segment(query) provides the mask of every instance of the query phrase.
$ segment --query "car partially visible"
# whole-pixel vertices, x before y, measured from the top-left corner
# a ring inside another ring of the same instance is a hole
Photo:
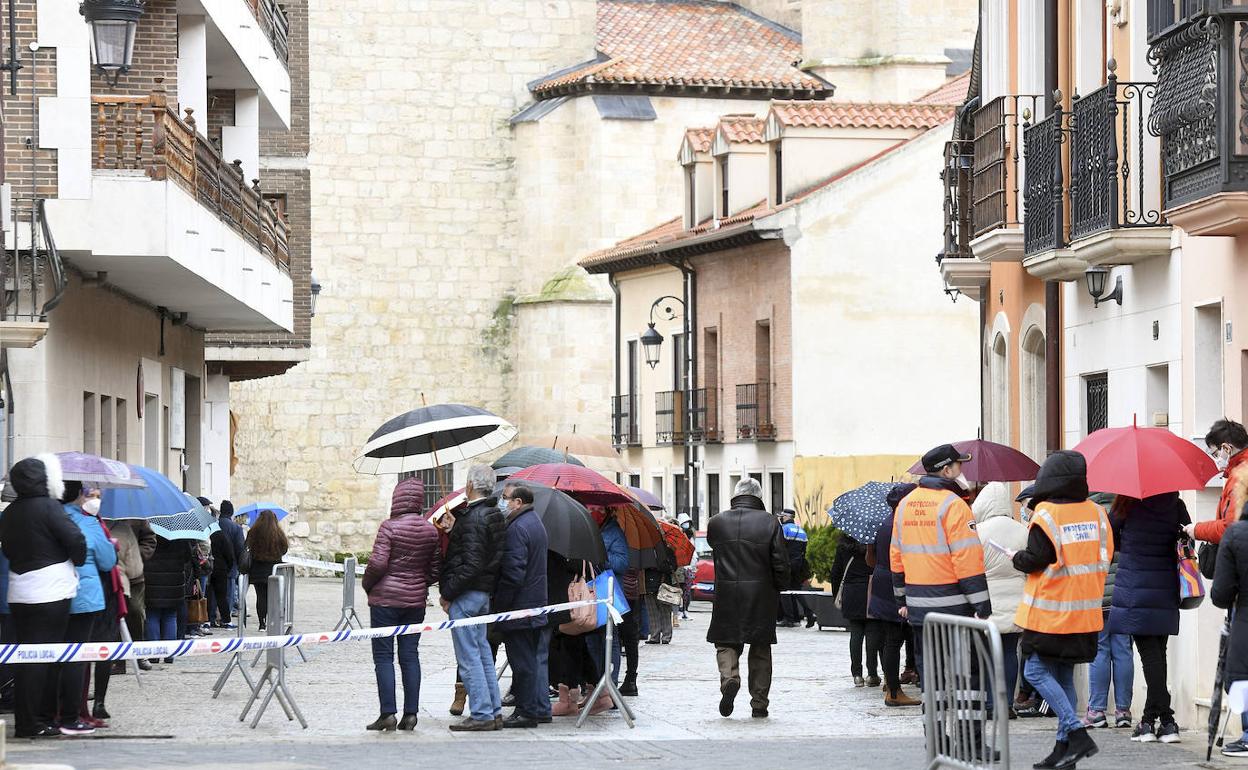
[[[694,538],[695,555],[694,560],[695,568],[691,593],[691,600],[713,602],[715,597],[715,569],[712,552],[705,531],[697,531]]]

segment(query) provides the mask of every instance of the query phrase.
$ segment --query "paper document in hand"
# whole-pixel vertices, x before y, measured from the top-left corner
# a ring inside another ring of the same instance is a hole
[[[1010,557],[1014,555],[1015,551],[1004,546],[993,539],[986,540],[986,545]]]

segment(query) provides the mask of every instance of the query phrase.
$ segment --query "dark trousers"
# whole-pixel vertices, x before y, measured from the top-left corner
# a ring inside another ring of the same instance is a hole
[[[1174,720],[1174,713],[1171,707],[1171,697],[1168,690],[1166,653],[1169,636],[1133,636],[1133,640],[1140,657],[1146,684],[1146,698],[1142,719],[1146,722],[1161,721],[1163,724]]]
[[[909,624],[912,635],[911,638],[911,646],[914,651],[914,658],[915,670],[918,675],[920,689],[922,690],[924,685],[923,676],[923,656],[922,633],[922,625]]]
[[[867,658],[866,667],[870,676],[878,676],[877,662],[879,658],[879,649],[874,638],[867,634],[868,621],[864,619],[847,620],[850,633],[851,674],[855,677],[861,677],[863,672],[863,651],[865,643]]]
[[[53,664],[20,664],[16,666],[15,699],[15,729],[18,736],[29,735],[55,721],[57,691],[56,678],[58,671]],[[14,621],[16,640],[20,644],[61,643],[66,641],[69,618],[70,598],[59,601],[37,604],[10,604],[10,610]]]
[[[616,627],[618,643],[622,649],[625,663],[625,676],[635,678],[637,673],[639,655],[640,629],[637,611],[630,611],[622,616],[622,622]],[[613,665],[613,678],[618,681],[618,659]]]
[[[905,639],[905,623],[878,620],[869,620],[867,630],[867,642],[869,647],[873,644],[879,652],[881,665],[883,669],[883,677],[891,694],[896,694],[900,689],[901,650]]]
[[[904,633],[905,645],[905,669],[910,670],[917,671],[917,664],[916,659],[913,627],[904,621],[902,624]]]
[[[207,596],[208,602],[208,616],[210,621],[217,622],[223,625],[230,622],[230,576],[228,572],[214,572],[209,579],[210,589]]]
[[[1004,672],[1007,703],[1012,702],[1018,682],[1020,670],[1019,647],[1022,634],[1018,633],[1006,634],[1001,635],[1004,655]]]
[[[420,633],[397,636],[398,660],[404,695],[403,714],[418,714],[421,673],[419,653]],[[395,687],[394,658],[396,637],[384,637],[371,639],[372,653],[381,714],[397,714]],[[424,606],[406,608],[370,606],[370,625],[374,628],[423,623],[425,612]]]
[[[268,609],[268,586],[267,579],[252,583],[256,593],[256,614],[260,629],[265,629]],[[278,629],[277,632],[281,633],[284,629]]]
[[[749,648],[748,661],[747,685],[751,698],[752,709],[765,712],[769,706],[769,692],[772,680],[772,649],[770,644],[751,644]],[[721,693],[730,680],[740,686],[740,658],[744,651],[744,645],[738,644],[732,645],[716,644],[717,667],[719,671]]]
[[[131,581],[131,591],[127,599],[127,606],[128,612],[124,619],[131,636],[132,641],[144,641],[146,628],[145,585],[144,580],[136,581]]]
[[[549,643],[549,628],[544,626],[539,628],[504,630],[504,641],[508,660],[512,673],[512,693],[515,699],[517,712],[523,715],[536,718],[550,716],[551,710],[548,687],[549,682],[548,665]]]
[[[57,664],[57,686],[59,714],[61,722],[72,723],[78,718],[86,680],[87,662]],[[99,612],[70,614],[64,641],[72,643],[91,641],[93,631]]]

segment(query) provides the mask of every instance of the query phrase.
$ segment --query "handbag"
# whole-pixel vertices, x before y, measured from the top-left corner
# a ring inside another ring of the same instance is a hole
[[[1206,592],[1191,539],[1185,537],[1179,540],[1177,547],[1177,572],[1179,588],[1180,609],[1193,609],[1200,606],[1203,602]]]
[[[845,583],[845,578],[852,563],[853,559],[850,559],[847,563],[845,569],[842,574],[839,586],[834,598],[834,604],[838,611],[843,609],[843,598]]]
[[[202,597],[187,599],[187,623],[191,625],[203,624],[208,622],[207,598]]]
[[[596,611],[596,605],[586,605],[569,609],[570,620],[558,626],[558,631],[562,634],[569,636],[578,636],[594,630],[597,626]],[[580,576],[575,578],[569,585],[567,593],[569,602],[590,601],[597,599],[592,582],[587,582],[584,567]]]
[[[244,546],[241,554],[239,555],[236,568],[240,574],[245,574],[250,571],[252,560],[251,554],[249,546]]]
[[[1216,562],[1219,547],[1218,543],[1210,542],[1203,542],[1198,550],[1197,560],[1200,568],[1200,572],[1206,579],[1213,580],[1215,576]]]
[[[679,588],[673,585],[664,583],[659,586],[656,596],[656,601],[669,605],[679,605],[683,603],[683,591]]]

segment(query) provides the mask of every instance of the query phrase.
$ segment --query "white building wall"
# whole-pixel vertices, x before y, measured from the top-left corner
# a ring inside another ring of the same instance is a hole
[[[230,483],[230,456],[231,452],[229,388],[229,377],[225,375],[208,375],[205,382],[202,417],[203,454],[201,475],[203,487],[202,494],[215,502],[231,498]]]
[[[953,303],[943,294],[940,275],[932,259],[942,227],[940,170],[949,128],[946,124],[813,195],[809,200],[771,219],[785,226],[792,253],[793,416],[796,453],[801,456],[918,454],[939,443],[975,437],[979,422],[978,307],[969,301]]]

